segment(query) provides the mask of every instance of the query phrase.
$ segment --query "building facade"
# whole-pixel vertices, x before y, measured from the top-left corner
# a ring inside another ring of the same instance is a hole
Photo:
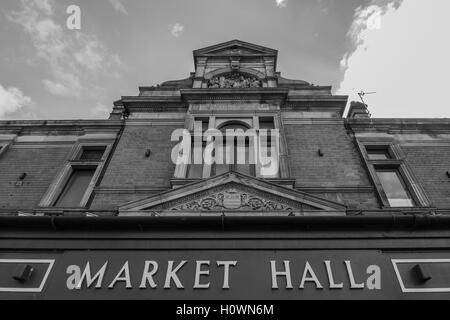
[[[115,103],[109,119],[68,121],[1,121],[0,127],[0,299],[348,299],[450,299],[450,119],[372,119],[364,103],[353,103],[345,116],[348,97],[333,95],[331,86],[317,86],[301,80],[285,79],[277,70],[277,50],[236,40],[193,51],[195,70],[188,78],[151,87],[140,87],[138,96],[124,96]],[[207,150],[215,161],[222,155],[223,162],[206,160]],[[227,129],[239,133],[230,138]]]

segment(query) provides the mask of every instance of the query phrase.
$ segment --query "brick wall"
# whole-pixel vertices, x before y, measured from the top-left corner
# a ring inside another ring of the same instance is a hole
[[[412,170],[424,189],[431,201],[433,206],[440,208],[450,208],[450,180],[445,173],[450,170],[450,147],[442,146],[418,146],[416,147],[402,146],[402,149],[406,156],[406,160]]]
[[[287,141],[289,153],[290,168],[292,177],[296,179],[297,186],[330,187],[334,187],[338,186],[342,187],[371,186],[360,156],[353,140],[347,133],[343,125],[338,125],[327,124],[325,125],[285,125],[285,133]],[[320,157],[318,153],[319,148],[323,152],[324,156]]]
[[[32,209],[38,205],[41,199],[58,172],[63,166],[71,149],[71,146],[64,147],[32,148],[17,148],[12,145],[5,152],[0,155],[0,209],[19,209],[23,210]],[[16,186],[17,179],[23,173],[27,174],[22,186]]]
[[[164,188],[170,189],[170,179],[172,179],[175,171],[175,166],[171,160],[172,147],[177,143],[170,141],[171,133],[180,126],[140,126],[130,125],[125,128],[116,150],[111,159],[109,166],[101,183],[101,187],[124,188],[135,187]],[[136,196],[132,194],[125,194],[115,199],[111,199],[111,195],[96,195],[92,203],[91,208],[95,209],[109,207],[114,207],[125,202],[136,200]],[[145,157],[146,149],[151,149],[151,154],[149,158]],[[146,195],[141,195],[141,199]],[[108,204],[108,199],[112,200]]]
[[[359,153],[352,137],[348,135],[343,124],[298,124],[294,125],[284,125],[285,134],[288,147],[291,176],[295,179],[297,188],[308,187],[368,187],[372,186]],[[324,193],[320,196],[354,207],[372,209],[378,208],[379,206],[375,193],[351,193],[329,194]],[[323,153],[323,158],[318,155],[319,148]]]
[[[118,207],[128,202],[136,201],[144,199],[151,196],[160,193],[156,192],[143,193],[145,192],[133,193],[124,192],[122,193],[96,193],[95,196],[94,201],[90,207],[91,210],[117,210]]]

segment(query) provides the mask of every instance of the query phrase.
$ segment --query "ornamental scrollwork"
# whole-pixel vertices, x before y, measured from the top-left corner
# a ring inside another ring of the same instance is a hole
[[[292,207],[286,204],[268,199],[265,199],[259,196],[245,192],[239,191],[235,189],[231,189],[226,191],[221,192],[198,199],[187,202],[169,209],[175,211],[225,211],[229,210],[244,211],[293,211]]]
[[[231,73],[226,75],[216,76],[208,80],[207,85],[208,88],[257,88],[262,87],[262,83],[258,78],[244,75],[239,73]]]

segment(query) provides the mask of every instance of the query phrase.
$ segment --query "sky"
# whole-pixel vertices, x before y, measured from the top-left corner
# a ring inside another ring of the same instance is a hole
[[[187,78],[194,68],[192,54],[193,50],[234,39],[238,39],[276,49],[279,53],[277,70],[286,78],[304,80],[317,85],[332,85],[334,94],[349,95],[349,101],[359,100],[358,92],[374,93],[363,96],[374,118],[441,118],[450,117],[449,103],[439,95],[446,92],[450,70],[450,45],[448,40],[450,1],[444,0],[148,0],[0,0],[0,120],[17,119],[105,119],[112,108],[113,102],[123,96],[138,94],[138,86],[149,86],[171,80]],[[73,12],[67,9],[73,4],[81,9],[80,30],[67,28],[67,20]]]

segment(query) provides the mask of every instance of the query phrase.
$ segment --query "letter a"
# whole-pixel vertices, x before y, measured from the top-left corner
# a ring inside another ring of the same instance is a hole
[[[70,15],[67,19],[66,24],[67,28],[70,30],[80,30],[81,28],[81,10],[79,6],[77,5],[71,5],[67,8],[66,13]]]
[[[379,266],[375,265],[372,265],[367,268],[366,273],[370,275],[366,283],[368,289],[371,290],[381,290],[381,270]]]

